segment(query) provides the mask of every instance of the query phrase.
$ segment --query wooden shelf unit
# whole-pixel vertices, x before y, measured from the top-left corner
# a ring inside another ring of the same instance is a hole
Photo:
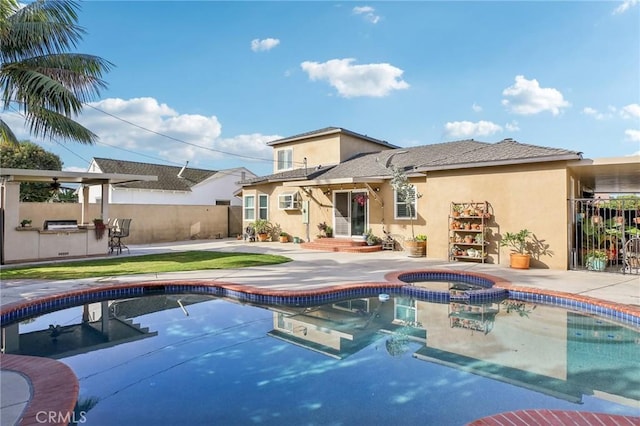
[[[449,237],[448,252],[450,261],[474,261],[485,263],[488,258],[488,251],[489,243],[486,239],[488,232],[488,224],[491,217],[490,207],[488,201],[478,202],[472,202],[451,202],[449,217]]]

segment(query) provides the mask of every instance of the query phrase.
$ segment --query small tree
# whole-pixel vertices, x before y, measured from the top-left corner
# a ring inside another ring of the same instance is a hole
[[[414,225],[413,221],[414,213],[414,205],[417,199],[421,198],[422,194],[417,193],[415,186],[410,182],[405,172],[400,168],[393,165],[388,166],[392,173],[392,177],[390,184],[396,192],[399,198],[407,207],[410,219],[412,240],[416,239],[414,231]]]
[[[39,145],[28,141],[22,141],[18,144],[14,144],[10,142],[5,141],[0,143],[0,168],[6,168],[27,169],[50,170],[62,170],[63,164],[58,155],[47,151]],[[52,187],[50,183],[26,182],[20,183],[20,201],[27,202],[44,202],[49,201],[58,189]],[[71,202],[77,202],[77,196],[71,197],[72,194],[65,194],[58,201]],[[65,192],[69,191],[73,191],[65,188]],[[55,189],[54,193],[51,192]]]

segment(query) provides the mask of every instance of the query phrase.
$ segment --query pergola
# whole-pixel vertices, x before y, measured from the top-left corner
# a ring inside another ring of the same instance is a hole
[[[109,217],[109,200],[108,193],[109,185],[138,181],[156,181],[158,176],[79,172],[48,170],[16,169],[6,168],[0,170],[0,201],[2,242],[1,253],[2,264],[10,262],[18,262],[22,260],[34,260],[51,258],[50,254],[55,251],[64,257],[66,253],[73,253],[77,256],[85,256],[106,254],[108,250],[107,240],[97,242],[90,240],[86,229],[80,229],[75,232],[54,232],[36,228],[26,231],[19,228],[19,189],[22,182],[56,183],[79,184],[82,189],[82,212],[79,223],[86,224],[89,214],[88,191],[85,187],[98,185],[102,187],[102,196],[100,210],[100,217],[105,218]],[[78,246],[66,247],[70,244],[80,245],[84,244],[86,250],[78,250]],[[6,251],[10,246],[11,252]]]

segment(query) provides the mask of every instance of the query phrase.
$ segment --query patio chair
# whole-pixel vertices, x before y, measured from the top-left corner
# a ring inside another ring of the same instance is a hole
[[[110,252],[117,251],[118,255],[121,253],[123,248],[127,250],[130,254],[129,248],[122,242],[122,239],[128,237],[130,230],[130,226],[132,219],[116,219],[115,223],[115,227],[111,233],[110,246]]]
[[[623,253],[623,261],[624,263],[622,271],[624,273],[633,273],[637,274],[640,273],[640,237],[633,237],[624,244]]]

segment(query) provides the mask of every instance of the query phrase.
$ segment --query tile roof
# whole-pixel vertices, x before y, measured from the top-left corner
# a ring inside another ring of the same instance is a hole
[[[262,176],[244,180],[238,183],[241,185],[249,185],[261,183],[274,182],[304,180],[311,180],[316,178],[335,166],[318,166],[320,167],[294,169],[269,175]]]
[[[502,165],[563,160],[581,160],[581,153],[564,149],[525,144],[509,139],[494,143],[481,142],[473,140],[463,140],[406,148],[401,148],[357,155],[335,166],[321,169],[306,175],[302,169],[257,178],[243,182],[247,185],[272,181],[330,179],[373,177],[389,177],[391,173],[387,166],[391,164],[406,170],[421,171],[480,167],[492,165]]]
[[[266,144],[271,146],[302,139],[304,139],[318,135],[322,135],[336,133],[340,133],[367,140],[371,142],[385,146],[385,147],[398,148],[397,146],[393,145],[388,142],[365,135],[361,134],[339,127],[326,127],[321,129],[311,131],[280,139],[269,142]]]
[[[177,177],[182,167],[153,164],[102,158],[94,158],[94,160],[103,173],[115,173],[145,175],[151,175],[158,176],[158,181],[142,182],[135,182],[118,185],[119,187],[141,189],[157,190],[180,191],[191,192],[191,187],[202,182],[210,177],[216,175],[217,171],[186,167],[182,173],[182,177]]]
[[[423,171],[442,169],[473,168],[499,164],[506,165],[527,162],[540,162],[575,159],[581,159],[581,153],[564,149],[554,148],[525,144],[509,139],[494,143],[490,143],[471,140],[464,140],[391,150],[357,156],[338,165],[326,173],[322,175],[322,179],[334,179],[350,177],[390,176],[390,172],[385,166],[389,163],[401,168]]]

